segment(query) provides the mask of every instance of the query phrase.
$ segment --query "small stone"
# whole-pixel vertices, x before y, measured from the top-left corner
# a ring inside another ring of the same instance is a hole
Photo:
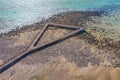
[[[16,71],[14,70],[10,73],[10,77],[11,76],[15,75]]]
[[[4,64],[3,63],[3,60],[0,60],[0,65]]]

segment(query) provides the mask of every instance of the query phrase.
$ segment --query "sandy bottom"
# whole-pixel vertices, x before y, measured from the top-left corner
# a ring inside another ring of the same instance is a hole
[[[90,62],[87,67],[83,67],[81,68],[77,67],[75,63],[73,61],[72,63],[67,60],[64,56],[58,56],[60,57],[52,58],[54,59],[45,64],[29,65],[27,65],[20,63],[14,66],[12,69],[8,70],[9,74],[7,73],[6,75],[6,72],[0,75],[1,79],[0,80],[120,80],[120,75],[119,77],[120,72],[120,68],[107,67],[97,66],[91,66]]]

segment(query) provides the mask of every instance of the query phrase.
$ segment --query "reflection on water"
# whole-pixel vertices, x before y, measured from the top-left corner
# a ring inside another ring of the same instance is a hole
[[[99,0],[101,1],[95,0],[74,0],[76,1],[72,0],[0,0],[0,32],[5,32],[10,30],[18,26],[21,26],[27,24],[33,23],[41,19],[42,18],[46,18],[52,15],[62,11],[71,10],[84,10],[96,8],[101,7],[107,5],[119,5],[120,1],[118,0]]]

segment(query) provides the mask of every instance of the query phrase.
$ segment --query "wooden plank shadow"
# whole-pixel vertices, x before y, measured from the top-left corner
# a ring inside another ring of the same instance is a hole
[[[65,40],[70,38],[79,34],[81,34],[85,32],[86,32],[85,29],[79,27],[66,25],[57,24],[51,23],[47,23],[45,26],[38,35],[29,48],[24,52],[16,56],[2,65],[0,67],[0,75],[2,73],[14,65],[20,61],[24,58],[31,54],[44,49],[53,45],[61,42]],[[68,34],[59,38],[49,42],[42,45],[36,46],[42,37],[45,32],[48,28],[49,27],[55,27],[59,28],[68,29],[75,30],[75,31]]]

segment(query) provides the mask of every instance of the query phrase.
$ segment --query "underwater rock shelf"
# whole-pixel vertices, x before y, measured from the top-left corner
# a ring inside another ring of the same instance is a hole
[[[74,26],[64,25],[52,23],[47,23],[44,27],[40,32],[36,38],[27,50],[20,54],[16,56],[15,56],[11,59],[7,61],[0,66],[0,73],[2,73],[6,70],[13,66],[14,65],[18,62],[20,61],[27,56],[35,52],[42,50],[55,44],[59,43],[63,41],[79,34],[81,34],[87,31],[83,28],[78,27]],[[48,28],[49,27],[53,27],[66,29],[75,30],[75,31],[68,34],[64,36],[62,36],[62,37],[49,42],[42,45],[39,45],[37,46],[38,43],[44,34],[45,32]]]

